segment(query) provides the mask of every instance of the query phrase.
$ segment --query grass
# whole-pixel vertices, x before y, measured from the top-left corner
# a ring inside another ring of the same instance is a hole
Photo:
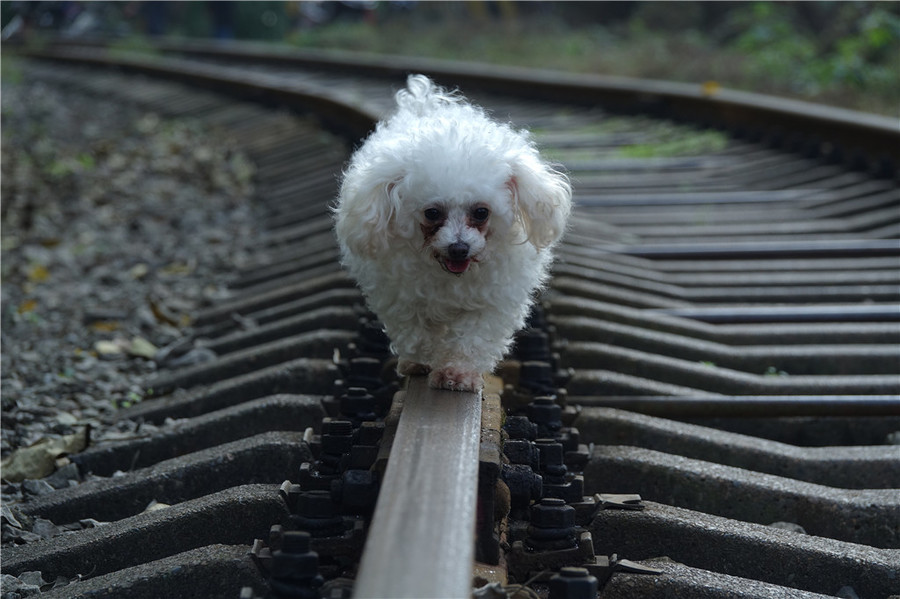
[[[297,46],[484,62],[589,73],[672,80],[702,84],[711,80],[726,87],[784,96],[882,114],[897,115],[900,104],[900,61],[889,48],[879,63],[853,64],[851,58],[864,56],[866,50],[845,43],[841,54],[817,56],[809,39],[776,30],[781,39],[767,40],[771,32],[747,26],[745,33],[727,45],[691,28],[652,31],[638,19],[613,29],[596,24],[572,29],[555,18],[494,20],[474,18],[458,11],[436,17],[393,16],[374,22],[337,22],[292,34],[288,42]],[[899,44],[893,38],[885,39],[869,34],[873,44]],[[770,44],[778,48],[778,53],[767,50]]]

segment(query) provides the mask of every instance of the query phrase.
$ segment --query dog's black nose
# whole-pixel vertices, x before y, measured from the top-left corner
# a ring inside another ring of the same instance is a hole
[[[464,260],[468,257],[469,249],[469,245],[463,242],[455,242],[448,247],[448,257],[453,260]]]

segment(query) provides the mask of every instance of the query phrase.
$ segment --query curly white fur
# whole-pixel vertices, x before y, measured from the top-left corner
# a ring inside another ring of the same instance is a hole
[[[361,287],[370,308],[384,324],[399,359],[400,374],[427,373],[432,387],[473,391],[482,385],[481,373],[493,370],[508,348],[516,330],[522,328],[535,292],[545,282],[552,257],[551,248],[563,234],[571,207],[571,189],[567,178],[543,162],[527,133],[490,120],[483,110],[434,85],[426,76],[413,75],[396,95],[398,109],[392,117],[381,123],[354,154],[346,170],[334,212],[336,234],[341,247],[343,263]]]

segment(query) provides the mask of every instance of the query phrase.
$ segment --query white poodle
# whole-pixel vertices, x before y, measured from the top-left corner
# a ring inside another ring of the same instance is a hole
[[[447,93],[422,74],[408,77],[407,88],[396,93],[397,113],[379,125],[349,161],[334,211],[344,265],[359,284],[371,309],[383,323],[399,360],[398,371],[403,375],[428,373],[430,387],[475,392],[482,386],[482,373],[492,371],[510,345],[514,334],[523,325],[536,290],[545,282],[552,258],[551,249],[564,232],[571,205],[571,189],[567,178],[542,161],[528,134],[490,120],[482,109],[471,105],[456,93]]]

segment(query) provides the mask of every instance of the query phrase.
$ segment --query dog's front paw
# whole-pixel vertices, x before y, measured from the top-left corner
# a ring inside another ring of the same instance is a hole
[[[444,389],[463,392],[477,392],[483,387],[483,379],[480,372],[449,367],[438,370],[432,371],[428,378],[429,386],[436,389]]]
[[[402,376],[407,376],[426,375],[431,371],[430,367],[426,365],[402,358],[398,359],[397,371]]]

